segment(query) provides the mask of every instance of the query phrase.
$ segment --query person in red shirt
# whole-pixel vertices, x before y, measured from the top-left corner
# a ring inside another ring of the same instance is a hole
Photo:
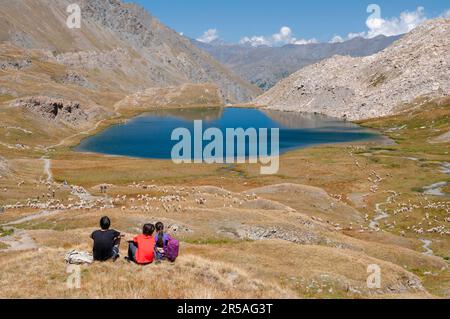
[[[154,254],[155,240],[153,234],[155,230],[155,226],[151,224],[147,224],[143,226],[143,233],[137,236],[131,241],[129,243],[128,257],[125,258],[129,261],[132,261],[138,264],[142,265],[151,264],[154,260]]]

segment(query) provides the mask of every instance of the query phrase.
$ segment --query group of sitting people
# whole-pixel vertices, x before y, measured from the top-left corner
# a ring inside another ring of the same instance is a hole
[[[163,223],[159,222],[155,224],[144,224],[142,233],[129,241],[128,254],[125,258],[128,262],[133,262],[140,265],[145,265],[164,260],[174,262],[178,255],[179,247],[179,242],[168,234],[164,232],[164,227]],[[121,240],[126,236],[111,228],[111,220],[106,216],[101,218],[100,223],[100,229],[93,232],[91,236],[94,242],[93,247],[93,257],[95,261],[104,261],[111,260],[115,262],[120,256],[120,246]]]

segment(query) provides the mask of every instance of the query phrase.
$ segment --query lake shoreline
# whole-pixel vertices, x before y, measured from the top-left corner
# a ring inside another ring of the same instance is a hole
[[[383,146],[388,145],[392,145],[396,142],[381,134],[376,130],[360,126],[356,124],[318,114],[294,112],[277,111],[277,116],[289,114],[296,114],[298,119],[287,119],[301,122],[294,127],[288,126],[287,128],[278,118],[274,119],[262,109],[245,107],[226,106],[224,107],[180,108],[168,108],[151,110],[126,119],[121,118],[111,123],[100,130],[86,136],[76,144],[72,145],[71,150],[76,153],[92,154],[128,158],[143,159],[170,160],[169,156],[140,154],[128,154],[114,153],[110,151],[100,150],[92,150],[92,146],[83,145],[87,139],[92,138],[99,134],[106,134],[108,129],[122,130],[121,125],[132,125],[134,120],[134,122],[146,120],[145,117],[168,118],[172,119],[172,117],[177,121],[183,121],[188,126],[192,121],[205,115],[203,111],[220,109],[221,111],[205,121],[220,124],[225,112],[229,112],[231,117],[240,118],[237,125],[227,123],[227,128],[233,127],[252,127],[253,125],[258,126],[257,119],[247,119],[247,125],[242,125],[242,121],[245,120],[245,114],[236,114],[245,110],[251,113],[251,116],[258,115],[269,120],[267,127],[278,127],[286,132],[291,132],[298,131],[299,137],[294,139],[293,142],[299,144],[295,146],[284,146],[280,151],[280,156],[296,150],[309,148],[318,146],[341,145],[352,145],[372,143]],[[363,134],[368,134],[364,137],[359,137],[355,136],[353,141],[321,141],[319,137],[314,138],[315,135],[320,136],[326,134],[329,130],[338,134],[335,139],[347,138],[352,139],[351,134],[358,134],[358,130]],[[187,111],[188,119],[185,118],[186,114],[180,115],[173,112],[182,108]],[[197,116],[190,113],[199,111],[204,114]],[[154,145],[159,142],[155,140],[149,145]],[[259,127],[266,127],[260,123]],[[117,145],[117,140],[114,140],[115,146]],[[353,132],[352,128],[359,129]],[[139,133],[139,138],[142,138],[141,133]],[[222,126],[223,132],[226,126]],[[260,111],[256,114],[254,110]],[[321,126],[325,130],[320,130]],[[158,130],[158,135],[162,134]],[[122,137],[124,134],[117,135]]]

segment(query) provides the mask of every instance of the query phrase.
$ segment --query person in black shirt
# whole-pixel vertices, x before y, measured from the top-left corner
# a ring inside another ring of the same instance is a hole
[[[111,220],[106,216],[101,218],[100,223],[101,230],[94,231],[90,237],[94,240],[93,249],[93,254],[94,260],[99,261],[106,261],[110,259],[116,261],[120,257],[119,252],[120,241],[123,236],[118,231],[114,230],[110,230]]]

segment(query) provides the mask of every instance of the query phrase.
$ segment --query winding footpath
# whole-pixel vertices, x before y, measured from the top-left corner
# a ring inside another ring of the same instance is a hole
[[[430,247],[432,243],[432,241],[431,240],[421,239],[421,240],[423,244],[422,248],[426,251],[422,253],[425,255],[430,256],[434,256],[434,252],[433,251]]]
[[[11,235],[0,238],[0,242],[8,246],[9,247],[0,251],[1,252],[19,251],[26,250],[31,250],[39,248],[37,244],[25,230],[8,227],[4,227],[5,230],[12,230],[15,232]]]
[[[47,158],[42,158],[42,159],[44,162],[44,173],[47,177],[47,182],[52,183],[53,181],[53,176],[51,170],[51,160]]]
[[[399,196],[399,194],[393,191],[390,191],[391,195],[387,197],[386,201],[382,203],[377,203],[375,207],[375,213],[376,213],[374,217],[371,221],[369,225],[369,228],[374,231],[378,231],[380,230],[379,223],[380,221],[389,217],[390,216],[387,212],[387,211],[382,209],[382,205],[384,206],[388,204],[392,203],[395,197]]]
[[[0,225],[4,230],[13,232],[11,235],[0,237],[0,243],[7,245],[6,249],[0,250],[0,252],[5,252],[37,249],[38,245],[28,233],[26,230],[15,228],[13,226],[22,224],[34,220],[59,214],[62,211],[49,211],[45,210],[1,225]],[[98,129],[102,123],[110,119],[104,119],[99,121],[90,129],[65,138],[57,144],[43,148],[47,152],[52,149],[65,145],[70,140],[76,137],[90,134]],[[80,200],[87,202],[96,200],[97,198],[81,187],[72,186],[72,195],[78,196]],[[44,156],[40,159],[44,162],[43,170],[47,183],[54,183],[53,175],[51,170],[52,164],[50,159]],[[121,113],[116,113],[116,115],[113,119],[121,116]],[[14,147],[7,145],[9,149]]]
[[[0,243],[7,245],[7,248],[0,251],[1,252],[20,251],[37,249],[38,247],[37,243],[33,239],[26,230],[19,229],[12,226],[18,225],[41,218],[55,215],[60,213],[60,211],[49,211],[45,210],[34,214],[0,225],[4,230],[13,232],[11,235],[0,237]],[[47,177],[46,181],[53,184],[53,176],[51,170],[51,160],[43,157],[42,159],[44,162],[44,173]]]

